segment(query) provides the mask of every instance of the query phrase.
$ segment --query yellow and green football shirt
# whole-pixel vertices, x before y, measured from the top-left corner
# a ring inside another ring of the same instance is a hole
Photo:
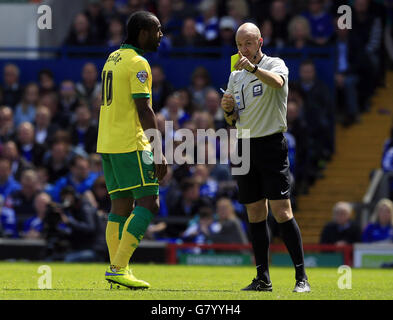
[[[151,106],[152,84],[151,70],[148,61],[140,54],[144,51],[127,44],[123,44],[119,49],[111,53],[106,62],[102,71],[102,98],[99,121],[99,125],[97,145],[97,153],[124,153],[147,150],[151,151],[151,147],[139,120],[137,109],[134,100],[136,98],[150,98],[150,104]]]

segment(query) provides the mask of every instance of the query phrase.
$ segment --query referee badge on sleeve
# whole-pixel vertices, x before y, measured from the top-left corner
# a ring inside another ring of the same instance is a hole
[[[256,84],[258,85],[254,85],[253,88],[253,96],[256,97],[254,96],[258,96],[262,95],[262,84]]]
[[[138,80],[142,83],[146,83],[144,82],[146,81],[148,77],[148,73],[147,72],[143,70],[144,71],[139,71],[136,76],[137,76]]]

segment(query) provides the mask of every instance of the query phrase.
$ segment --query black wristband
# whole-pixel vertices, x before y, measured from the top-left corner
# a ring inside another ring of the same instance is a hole
[[[253,70],[248,72],[252,73],[255,73],[257,71],[258,67],[259,66],[255,65]]]
[[[233,108],[232,111],[228,112],[224,110],[225,114],[228,116],[232,115],[234,112],[235,108]]]

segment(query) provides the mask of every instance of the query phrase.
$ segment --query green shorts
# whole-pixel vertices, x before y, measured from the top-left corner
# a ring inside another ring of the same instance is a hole
[[[137,199],[147,196],[159,194],[159,187],[158,180],[155,176],[155,166],[153,162],[153,154],[149,151],[133,151],[135,152],[116,154],[101,154],[104,174],[105,179],[108,192],[112,200],[114,199],[130,197]]]

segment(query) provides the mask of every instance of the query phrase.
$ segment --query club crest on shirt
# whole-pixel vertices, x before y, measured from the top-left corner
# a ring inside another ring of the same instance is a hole
[[[262,95],[262,85],[260,84],[256,84],[258,85],[254,85],[253,88],[253,96],[256,97],[254,96],[258,96]]]
[[[143,70],[144,71],[140,71],[137,73],[137,77],[138,79],[141,83],[145,83],[145,81],[146,81],[148,77],[148,73],[147,72]]]

